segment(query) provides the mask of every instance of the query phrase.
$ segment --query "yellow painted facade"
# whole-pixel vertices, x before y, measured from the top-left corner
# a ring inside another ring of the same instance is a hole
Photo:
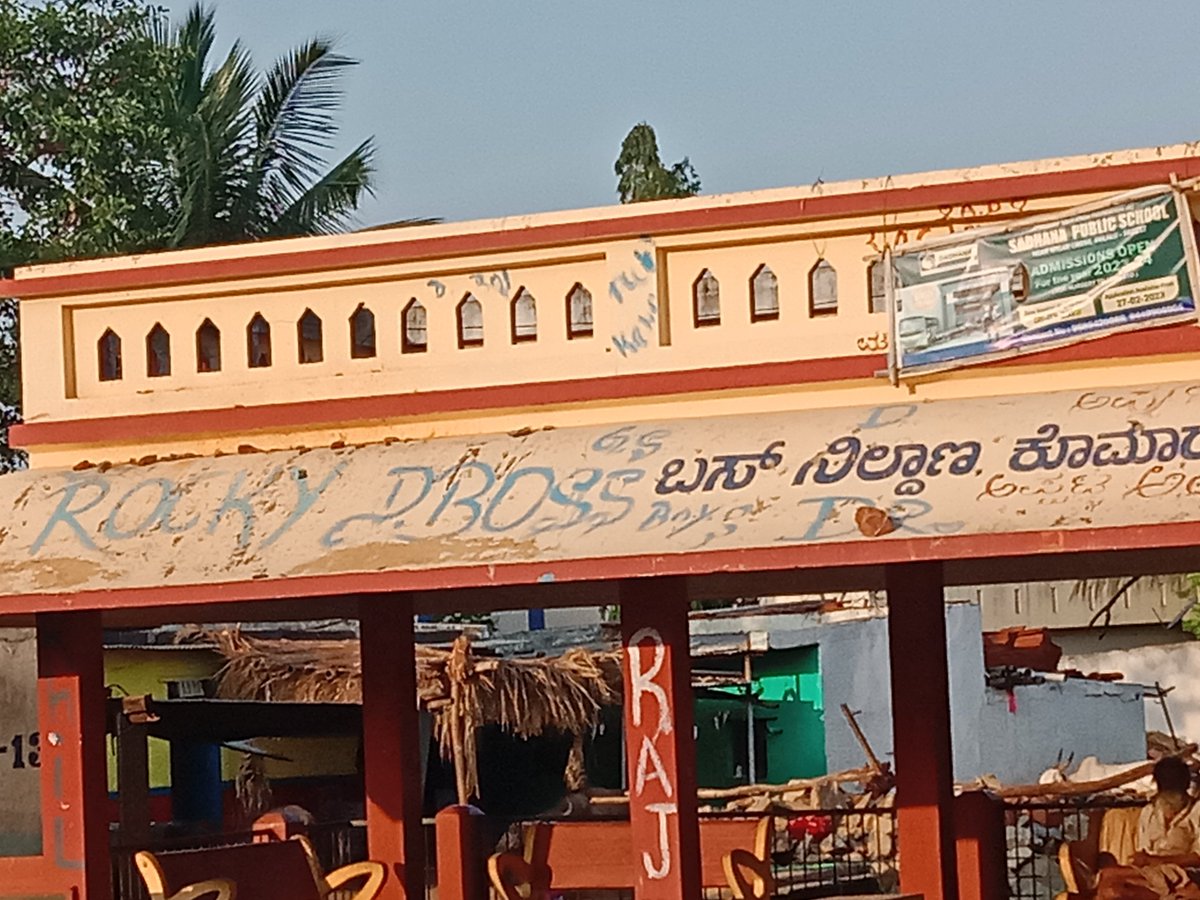
[[[105,682],[116,695],[127,696],[148,695],[158,699],[167,699],[167,681],[210,678],[218,672],[222,661],[216,653],[206,649],[161,651],[132,649],[110,649],[105,652]],[[255,744],[265,751],[287,759],[266,759],[265,764],[266,775],[272,779],[351,775],[356,773],[357,739],[352,737],[316,737],[312,738],[270,738],[257,740]],[[150,785],[153,790],[170,786],[170,751],[168,742],[155,738],[149,738]],[[242,755],[237,751],[222,749],[222,778],[229,783],[236,778]],[[108,779],[110,792],[117,791],[116,740],[110,736],[108,743]]]
[[[921,400],[962,400],[1076,390],[1117,391],[1130,385],[1182,383],[1193,376],[1197,353],[961,368],[892,384],[875,374],[732,388],[716,377],[709,389],[675,388],[549,403],[472,402],[419,404],[423,397],[475,397],[474,391],[554,383],[598,384],[621,377],[652,378],[770,364],[877,357],[886,349],[889,319],[871,285],[870,262],[882,251],[951,232],[1092,202],[1116,191],[1026,192],[996,188],[1005,198],[979,203],[939,202],[898,212],[879,207],[816,218],[804,215],[805,204],[915,190],[951,197],[956,187],[1167,161],[1200,161],[1200,146],[1190,144],[981,168],[548,214],[68,263],[17,270],[13,286],[59,277],[78,278],[79,290],[22,298],[24,416],[31,427],[130,419],[120,438],[31,441],[30,467],[39,469],[186,455],[211,456],[240,452],[495,434],[526,430],[876,406]],[[285,426],[222,427],[219,415],[204,427],[142,433],[135,418],[362,400],[375,397],[413,397],[414,409],[377,417],[300,416]],[[210,676],[218,664],[208,651],[155,653],[119,650],[106,658],[106,680],[131,694],[166,695],[164,679]],[[327,739],[271,745],[295,763],[269,762],[271,776],[354,773],[354,742]],[[737,227],[705,227],[704,215],[789,203],[796,214],[771,219],[749,216]],[[685,226],[613,241],[623,222],[653,216],[691,216]],[[345,260],[271,275],[272,262],[285,254],[343,252]],[[352,316],[362,307],[374,314],[374,354],[361,359],[353,353]],[[767,265],[778,284],[778,313],[755,316],[755,278]],[[271,365],[252,366],[248,329],[257,315],[270,325]],[[219,371],[202,371],[198,332],[207,321],[221,334]],[[310,311],[321,319],[320,361],[305,361],[299,322]],[[813,279],[818,262],[836,271],[836,308],[816,305]],[[536,340],[518,340],[515,302],[523,291],[535,299]],[[88,279],[112,272],[146,273],[145,286],[115,290],[88,288]],[[719,320],[698,317],[697,284],[706,274],[719,285]],[[425,309],[427,342],[419,353],[406,339],[406,311],[415,299]],[[170,372],[151,374],[149,336],[158,326],[169,334]],[[593,299],[589,335],[572,328],[570,297],[581,286]],[[120,378],[103,378],[101,343],[109,332],[120,340]],[[464,341],[461,305],[469,298],[481,304],[481,342]],[[152,787],[169,784],[167,747],[153,740],[150,759]],[[221,274],[227,260],[257,260],[267,274],[232,277]],[[356,264],[353,253],[384,245],[397,247],[397,260]],[[204,263],[212,275],[171,284],[170,270]],[[470,240],[508,235],[507,250],[473,252]],[[445,239],[459,241],[453,253],[403,252]],[[523,236],[559,228],[563,238],[528,240]],[[237,758],[226,752],[222,772],[232,780]]]
[[[1024,196],[995,203],[944,205],[895,214],[882,211],[820,219],[673,232],[620,241],[580,239],[522,248],[523,230],[621,221],[634,216],[728,210],[781,201],[798,203],[882,191],[941,187],[1167,159],[1190,160],[1200,155],[1195,145],[1128,152],[610,208],[82,262],[19,270],[15,281],[147,270],[169,265],[239,259],[270,261],[279,254],[343,250],[504,232],[513,236],[513,250],[364,265],[328,266],[294,275],[205,280],[184,285],[39,297],[22,301],[26,420],[31,426],[94,419],[430,393],[452,396],[498,386],[663,375],[708,369],[876,355],[887,337],[887,316],[877,298],[873,312],[868,262],[878,251],[973,226],[1087,203],[1105,194]],[[894,387],[884,378],[870,377],[662,397],[570,402],[531,408],[483,402],[468,412],[416,412],[375,420],[320,422],[230,430],[211,424],[204,433],[142,435],[135,424],[119,440],[32,445],[31,466],[38,468],[175,455],[231,453],[248,444],[261,450],[513,431],[517,429],[660,420],[667,401],[673,418],[884,404],[910,400],[986,397],[1079,387],[1101,388],[1187,379],[1194,362],[1190,356],[957,370]],[[754,320],[752,278],[766,264],[778,282],[778,316]],[[352,356],[350,319],[361,304],[374,315],[377,354],[367,359]],[[720,323],[696,322],[695,282],[706,271],[719,282]],[[837,311],[814,309],[811,273],[822,259],[837,273]],[[302,363],[298,323],[308,309],[322,319],[322,361]],[[250,366],[247,328],[257,313],[271,325],[271,366]],[[513,302],[523,288],[536,299],[536,341],[515,340]],[[415,298],[427,312],[427,350],[405,352],[405,309]],[[592,335],[571,335],[568,297],[578,284],[591,293]],[[149,375],[147,337],[158,324],[170,334],[171,374]],[[458,306],[470,295],[482,306],[482,346],[462,346]],[[200,371],[197,332],[207,319],[220,331],[220,371]],[[121,378],[101,381],[99,342],[108,330],[121,339]],[[639,254],[653,254],[653,277],[636,268]],[[650,293],[657,310],[639,324],[640,305]],[[645,344],[632,350],[638,328]]]
[[[210,678],[220,666],[220,659],[211,650],[192,650],[151,651],[120,649],[110,649],[105,652],[105,683],[115,696],[131,696],[148,695],[158,699],[167,699],[166,683],[172,680]],[[150,785],[152,789],[167,787],[170,783],[170,755],[168,742],[154,738],[149,738]],[[108,778],[110,791],[117,791],[116,740],[110,736],[108,743]]]

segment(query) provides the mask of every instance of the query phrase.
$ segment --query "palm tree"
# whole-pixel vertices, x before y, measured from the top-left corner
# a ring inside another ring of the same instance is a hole
[[[324,158],[336,131],[335,117],[341,98],[340,77],[355,61],[334,52],[331,42],[316,38],[291,51],[262,76],[256,73],[241,42],[235,43],[224,62],[212,70],[209,62],[215,35],[213,11],[197,3],[174,34],[160,39],[170,41],[177,57],[177,78],[167,89],[167,116],[175,139],[169,152],[173,174],[169,197],[161,198],[173,212],[168,247],[184,247],[277,237],[333,233],[347,229],[363,196],[372,193],[374,142],[370,137],[327,170]]]

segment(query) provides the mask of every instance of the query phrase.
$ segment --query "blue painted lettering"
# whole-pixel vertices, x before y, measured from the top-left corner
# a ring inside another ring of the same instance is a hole
[[[553,517],[547,517],[538,522],[531,531],[532,536],[549,531],[567,529],[584,520],[591,514],[593,507],[592,503],[585,499],[586,495],[605,476],[602,469],[593,467],[574,471],[563,482],[552,484],[548,497],[553,504],[575,511],[565,522]],[[570,488],[570,494],[563,490],[564,483]]]
[[[426,526],[432,526],[437,522],[448,507],[464,508],[469,511],[469,518],[450,534],[459,534],[471,528],[480,518],[483,511],[479,499],[491,490],[495,482],[495,474],[490,465],[473,460],[469,460],[444,471],[438,476],[437,481],[448,481],[448,485],[440,502],[426,522]],[[469,472],[481,472],[483,484],[472,494],[462,497],[458,497],[460,486]]]
[[[102,524],[103,533],[109,540],[121,540],[133,537],[156,526],[161,528],[165,533],[174,534],[184,533],[197,525],[200,518],[199,514],[194,515],[189,521],[181,525],[174,525],[171,520],[175,509],[182,496],[179,487],[166,478],[157,478],[141,482],[130,489],[116,502]],[[145,489],[158,489],[158,498],[153,509],[129,529],[120,529],[117,524],[117,518],[127,503]]]
[[[628,469],[611,472],[600,493],[600,500],[617,504],[620,509],[619,513],[608,513],[597,511],[589,517],[589,527],[583,532],[588,535],[599,528],[613,524],[628,517],[636,505],[634,498],[624,494],[612,492],[613,482],[618,482],[622,485],[631,485],[641,480],[645,475],[644,470]]]
[[[427,466],[401,466],[389,470],[388,474],[397,479],[386,501],[385,509],[391,510],[407,481],[409,475],[416,474],[421,475],[421,486],[415,497],[400,508],[383,514],[367,513],[353,515],[337,521],[321,538],[322,545],[329,548],[340,546],[345,540],[343,536],[345,530],[355,523],[361,522],[377,526],[391,521],[397,532],[406,525],[403,516],[419,505],[429,495],[435,480],[433,468]],[[415,539],[410,536],[397,533],[395,539],[408,541]]]
[[[341,474],[347,465],[346,461],[340,461],[313,490],[309,486],[307,469],[293,466],[288,470],[297,491],[297,503],[285,521],[263,541],[262,548],[270,547],[292,528],[312,507],[324,492]]]
[[[507,531],[523,523],[535,515],[553,488],[556,475],[551,467],[525,467],[511,472],[506,476],[500,488],[489,503],[483,516],[481,524],[484,530],[491,532]],[[497,524],[493,518],[505,500],[514,490],[521,480],[531,477],[543,479],[542,491],[529,504],[525,511],[507,524]]]
[[[257,513],[253,505],[258,496],[277,481],[282,473],[282,469],[277,467],[252,490],[242,493],[247,474],[244,470],[237,473],[233,478],[221,504],[214,513],[207,528],[207,534],[214,534],[225,518],[231,514],[241,515],[241,528],[238,534],[237,542],[240,549],[248,548],[257,520]]]
[[[645,531],[650,530],[670,521],[671,515],[671,504],[667,501],[654,501],[651,505],[651,512],[642,522],[639,526],[639,531]]]
[[[916,414],[919,407],[914,404],[904,404],[873,408],[865,420],[859,424],[858,428],[865,430],[885,427],[896,424]]]
[[[30,550],[31,556],[38,552],[59,524],[65,525],[71,530],[82,545],[91,550],[98,549],[87,530],[79,521],[77,516],[91,510],[105,500],[111,488],[107,480],[99,478],[87,478],[70,482],[57,493],[61,494],[58,506],[50,516],[38,537],[34,542]],[[97,493],[89,500],[79,507],[71,508],[72,503],[80,491],[86,488],[96,489]]]
[[[798,537],[781,537],[779,541],[804,543],[831,539],[857,533],[857,527],[854,521],[853,510],[862,506],[874,506],[875,502],[865,497],[835,496],[823,497],[799,500],[798,506],[817,506],[809,519],[806,530]],[[846,526],[839,530],[827,530],[840,520]]]

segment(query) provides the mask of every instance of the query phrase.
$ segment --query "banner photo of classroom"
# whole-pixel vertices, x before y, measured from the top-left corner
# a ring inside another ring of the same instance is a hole
[[[1189,241],[1183,229],[1192,227],[1186,205],[1172,189],[1165,188],[1159,193],[1063,213],[1060,218],[1011,223],[1002,230],[985,230],[893,255],[893,344],[898,373],[978,362],[986,358],[1034,351],[1118,330],[1155,326],[1196,317],[1195,298],[1187,264]]]

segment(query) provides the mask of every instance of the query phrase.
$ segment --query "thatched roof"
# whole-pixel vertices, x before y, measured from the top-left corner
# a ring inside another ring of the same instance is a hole
[[[584,734],[595,728],[601,708],[621,702],[621,677],[619,651],[591,652],[577,648],[555,658],[521,659],[473,658],[466,640],[461,637],[452,650],[417,646],[417,691],[421,706],[431,714],[442,751],[449,758],[454,754],[455,722],[459,729],[468,793],[477,793],[475,733],[480,725],[495,724],[518,737],[529,738],[547,733]],[[226,661],[218,675],[218,696],[227,699],[317,702],[362,702],[360,649],[357,641],[259,639],[232,630],[208,633]]]

